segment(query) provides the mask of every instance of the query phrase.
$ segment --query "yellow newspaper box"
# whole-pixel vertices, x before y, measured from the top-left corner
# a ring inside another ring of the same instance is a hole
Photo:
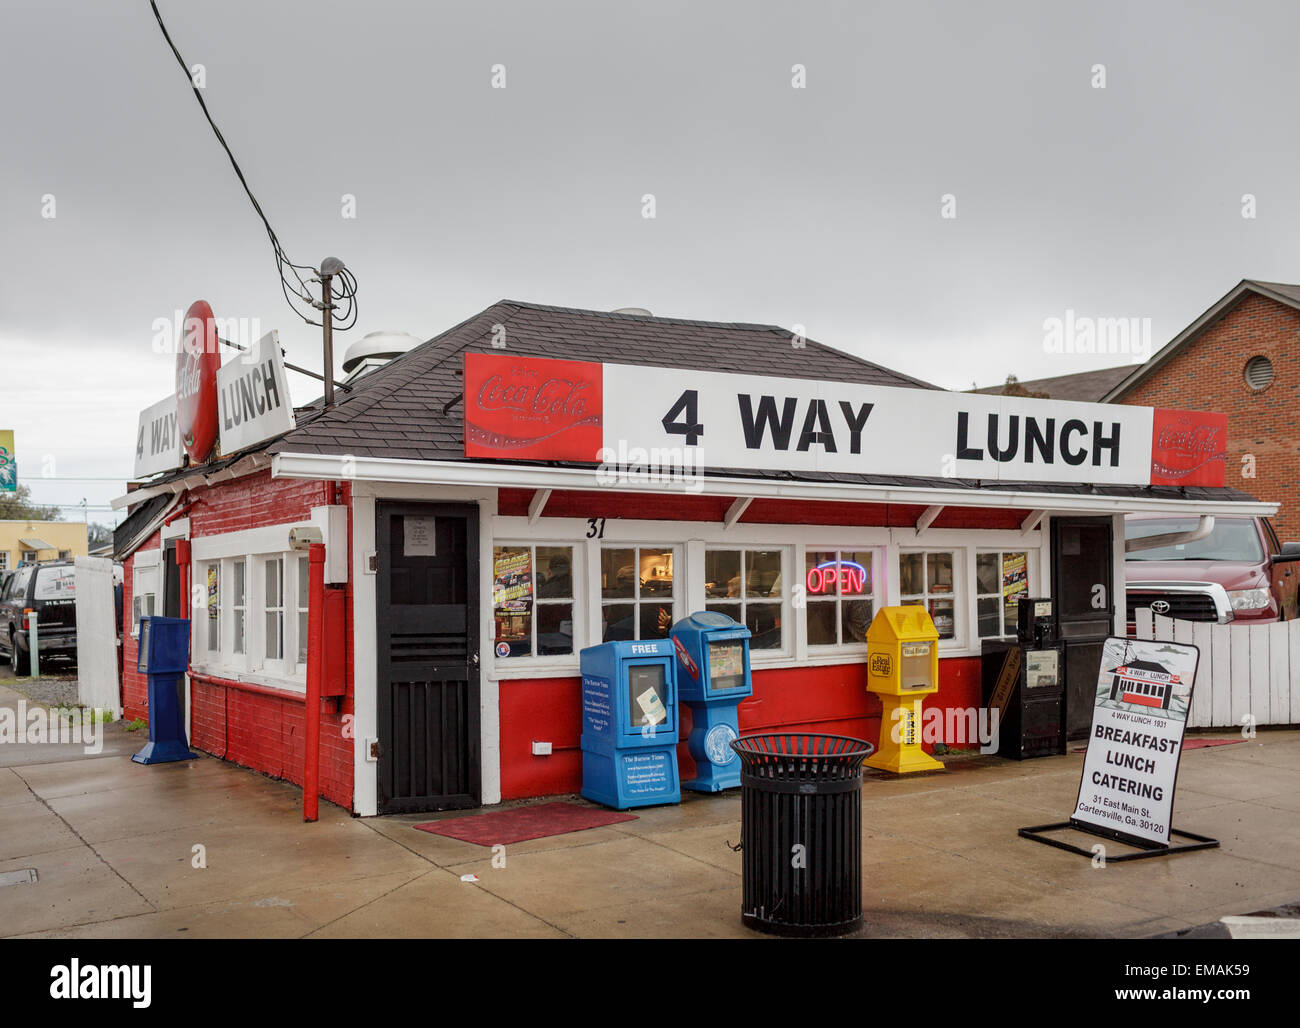
[[[880,608],[867,632],[868,652],[868,690],[880,695],[883,707],[880,741],[875,753],[864,762],[868,766],[897,773],[944,769],[944,765],[922,751],[922,699],[938,690],[938,632],[926,609],[918,604]]]

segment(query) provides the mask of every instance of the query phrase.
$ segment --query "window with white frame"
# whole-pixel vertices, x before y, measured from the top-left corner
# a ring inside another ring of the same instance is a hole
[[[707,549],[705,553],[705,584],[706,610],[724,613],[751,630],[751,650],[785,650],[788,642],[783,627],[785,602],[782,571],[784,549],[775,547],[750,548]]]
[[[608,546],[601,549],[601,599],[602,641],[639,639],[668,638],[676,616],[677,590],[674,572],[675,552],[672,547],[652,546]]]
[[[875,612],[875,596],[873,578],[873,555],[871,551],[817,550],[810,548],[805,553],[804,583],[807,642],[809,646],[859,645],[865,648],[866,634]]]
[[[309,583],[309,562],[305,555],[293,551],[273,554],[250,554],[195,561],[196,581],[207,586],[204,627],[195,631],[196,661],[202,661],[210,672],[236,675],[263,674],[273,678],[305,681]]]
[[[37,561],[37,551],[33,550],[21,550],[21,561],[25,563],[33,563]]]
[[[900,603],[904,605],[920,605],[925,607],[935,625],[940,640],[957,638],[958,612],[954,591],[954,551],[900,552],[899,565]]]
[[[139,625],[141,617],[154,615],[157,611],[157,597],[160,590],[161,570],[158,550],[138,551],[133,561],[132,584],[132,606],[131,635],[138,638]]]
[[[58,551],[58,559],[63,560],[72,559],[72,554],[71,550],[64,549]]]
[[[976,585],[978,633],[980,638],[1002,637],[1014,635],[1016,631],[1018,600],[1028,596],[1028,553],[1022,550],[1014,551],[978,551],[976,558]]]
[[[8,570],[9,566],[9,561],[10,555],[8,550],[0,550],[0,571]]]
[[[493,609],[495,626],[494,651],[498,659],[571,655],[574,651],[574,599],[573,570],[574,550],[573,546],[517,544],[504,543],[493,547]]]

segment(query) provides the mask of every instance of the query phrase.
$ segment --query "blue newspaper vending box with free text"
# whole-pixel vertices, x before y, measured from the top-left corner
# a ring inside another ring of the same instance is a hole
[[[678,736],[675,661],[672,643],[667,639],[635,641],[614,641],[583,649],[580,656],[583,702],[583,723],[581,741],[583,756],[583,797],[617,809],[681,802],[676,755]]]
[[[691,710],[692,726],[688,741],[689,751],[696,763],[696,778],[682,783],[682,788],[704,792],[716,792],[740,786],[740,762],[730,744],[739,737],[737,704],[752,694],[750,666],[750,630],[727,615],[716,611],[700,611],[680,620],[672,629],[671,636],[677,661],[679,699]]]

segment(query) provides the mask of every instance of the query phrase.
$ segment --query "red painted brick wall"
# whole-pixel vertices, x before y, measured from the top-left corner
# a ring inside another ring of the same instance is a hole
[[[1300,540],[1300,512],[1295,501],[1300,485],[1300,433],[1295,412],[1300,402],[1300,366],[1295,356],[1300,350],[1300,311],[1257,294],[1247,293],[1221,317],[1119,401],[1123,403],[1226,413],[1229,418],[1226,484],[1264,500],[1283,504],[1273,522],[1283,540]],[[1266,389],[1256,392],[1243,380],[1246,361],[1259,354],[1270,358],[1275,378]],[[1243,477],[1243,455],[1254,455],[1256,478]]]
[[[208,681],[196,676],[191,683],[192,748],[300,785],[302,781],[304,698],[219,679]],[[190,492],[189,500],[198,502],[189,514],[191,539],[309,518],[312,507],[334,502],[325,482],[304,480],[272,480],[268,471]],[[352,587],[347,583],[347,695],[334,704],[342,709],[321,713],[321,796],[343,807],[353,808],[353,741],[349,732],[354,708]],[[128,636],[124,641],[124,708],[126,718],[147,717],[147,682],[136,670],[137,642]],[[131,611],[134,557],[125,564],[124,610]],[[351,510],[351,488],[345,482],[343,502]],[[157,533],[142,548],[158,548],[161,539]],[[349,530],[349,564],[351,568],[351,534]]]
[[[501,781],[503,800],[579,792],[582,782],[580,678],[565,678],[500,681]],[[754,695],[740,704],[738,711],[741,733],[768,731],[804,731],[853,736],[878,744],[881,722],[881,701],[866,689],[865,662],[857,661],[834,666],[762,670],[753,673]],[[940,659],[940,690],[926,700],[926,709],[980,707],[980,657]],[[679,771],[683,781],[694,776],[695,768],[685,740],[678,744]],[[535,740],[553,742],[552,756],[532,756],[531,743]],[[690,734],[691,716],[683,705],[680,709],[682,740]]]

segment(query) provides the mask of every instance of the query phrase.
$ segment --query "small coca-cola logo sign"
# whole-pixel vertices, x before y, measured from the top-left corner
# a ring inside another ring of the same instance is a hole
[[[464,442],[466,456],[588,461],[594,462],[603,443],[602,424],[603,390],[602,364],[490,354],[466,354]]]
[[[1225,483],[1227,436],[1227,415],[1156,408],[1153,413],[1151,484],[1222,487]]]

